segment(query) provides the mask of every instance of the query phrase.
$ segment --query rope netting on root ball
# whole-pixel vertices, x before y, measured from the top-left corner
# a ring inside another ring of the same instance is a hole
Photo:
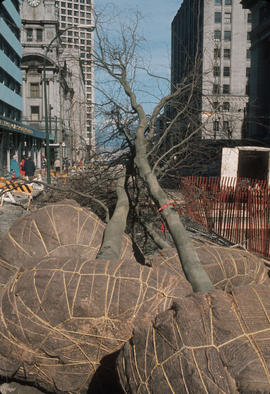
[[[102,240],[105,225],[94,213],[87,209],[82,207],[73,200],[64,200],[63,202],[48,205],[34,212],[24,216],[17,220],[0,242],[0,286],[5,284],[12,275],[22,266],[25,268],[31,268],[35,259],[47,256],[58,257],[84,255],[89,259],[95,258],[100,247]],[[122,250],[119,258],[128,259],[133,259],[132,241],[125,233],[122,240]]]
[[[103,357],[115,352],[130,338],[133,328],[138,321],[147,323],[158,313],[167,309],[180,296],[192,292],[191,287],[185,279],[171,270],[155,264],[151,267],[124,260],[115,261],[92,260],[76,258],[45,257],[39,260],[32,269],[18,272],[3,291],[0,309],[0,375],[31,382],[46,390],[58,392],[86,392],[89,384]]]
[[[45,390],[52,392],[84,393],[101,383],[101,388],[98,393],[116,393],[117,375],[115,368],[117,353],[131,337],[133,328],[147,327],[157,314],[171,308],[172,304],[185,302],[187,296],[194,297],[191,286],[184,276],[176,249],[170,248],[162,250],[147,260],[148,265],[143,265],[136,261],[129,236],[123,234],[120,258],[115,260],[95,259],[102,243],[105,226],[96,215],[72,201],[67,200],[60,203],[48,205],[16,221],[1,242],[1,252],[0,277],[2,282],[0,310],[0,373],[2,377],[16,379],[22,382],[32,383]],[[269,278],[263,260],[242,250],[225,248],[208,242],[193,241],[201,262],[216,288],[230,291],[238,286],[264,283]],[[106,382],[109,389],[103,389]],[[220,289],[216,294],[224,294]]]
[[[197,293],[187,297],[180,298],[176,304],[169,310],[157,316],[153,324],[136,329],[132,338],[121,350],[118,359],[118,369],[121,382],[125,392],[142,394],[147,393],[159,394],[170,393],[212,393],[226,394],[239,393],[270,393],[270,359],[269,355],[270,339],[270,291],[267,285],[258,285],[235,289],[232,296],[218,289],[207,295]]]

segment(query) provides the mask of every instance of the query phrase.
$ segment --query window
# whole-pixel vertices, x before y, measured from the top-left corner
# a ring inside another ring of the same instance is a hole
[[[230,67],[224,67],[223,72],[223,76],[225,77],[229,77],[230,75]]]
[[[213,109],[216,111],[220,110],[219,109],[219,102],[213,102]]]
[[[67,7],[70,8],[72,8],[72,3],[67,3]]]
[[[36,32],[36,40],[38,41],[42,41],[43,37],[43,33],[42,29],[37,29]]]
[[[222,0],[215,0],[215,5],[218,5],[216,6],[221,5],[222,5]]]
[[[217,84],[213,84],[213,94],[219,94],[220,92],[220,86]]]
[[[215,12],[214,19],[216,24],[217,23],[221,23],[222,19],[222,13],[220,12]]]
[[[72,15],[72,10],[68,10],[68,15]]]
[[[231,15],[233,14],[229,13],[226,13],[225,11],[224,19],[224,23],[227,24],[231,24],[232,20],[231,19]]]
[[[248,13],[247,17],[247,21],[248,23],[252,23],[252,14],[250,13]]]
[[[250,67],[247,67],[246,70],[246,77],[249,77],[250,75]]]
[[[220,48],[214,48],[214,57],[215,59],[220,58],[221,53]]]
[[[215,132],[219,131],[219,122],[220,121],[216,120],[213,122],[213,131]]]
[[[249,59],[251,58],[251,53],[250,49],[247,49],[246,54],[246,58]]]
[[[31,106],[31,120],[36,121],[40,120],[39,119],[39,106]]]
[[[226,48],[224,50],[224,58],[229,59],[230,59],[231,55],[231,50]]]
[[[230,103],[228,102],[223,102],[223,111],[230,111]]]
[[[230,92],[230,85],[228,84],[223,84],[223,94],[229,94]]]
[[[218,41],[222,40],[221,39],[221,31],[219,30],[215,30],[214,33],[214,39]]]
[[[251,32],[249,32],[251,31],[247,32],[247,41],[251,41]]]
[[[223,121],[223,130],[226,131],[229,129],[229,121]]]
[[[220,67],[218,66],[214,66],[214,68],[213,73],[215,77],[221,76],[220,75]]]
[[[39,97],[39,83],[30,83],[30,97]]]
[[[28,42],[33,41],[33,29],[28,29],[26,30],[27,40]]]
[[[231,41],[231,31],[224,31],[224,40],[227,41]]]
[[[225,5],[231,5],[232,4],[232,0],[225,0]]]

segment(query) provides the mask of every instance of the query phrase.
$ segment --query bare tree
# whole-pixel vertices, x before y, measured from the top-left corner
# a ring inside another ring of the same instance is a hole
[[[158,174],[161,169],[152,162],[152,154],[184,113],[190,111],[192,98],[197,85],[197,74],[193,72],[187,84],[182,84],[172,93],[160,99],[150,116],[147,116],[142,103],[138,99],[139,94],[136,85],[136,77],[138,70],[142,68],[137,52],[141,42],[138,32],[139,14],[137,13],[132,24],[129,20],[127,24],[120,23],[117,38],[115,33],[106,31],[106,27],[102,22],[101,15],[96,14],[96,39],[94,57],[95,65],[109,77],[107,83],[108,89],[100,88],[104,94],[105,100],[102,107],[107,116],[107,121],[113,123],[119,140],[126,144],[127,156],[126,166],[127,170],[127,180],[132,174],[135,178],[136,186],[140,189],[147,187],[148,192],[157,206],[159,211],[167,226],[179,255],[185,274],[193,287],[194,291],[200,291],[207,292],[212,289],[211,281],[201,265],[191,241],[188,236],[177,212],[174,208],[169,197],[158,182]],[[179,100],[180,96],[184,97],[185,103],[165,129],[162,135],[157,137],[156,132],[156,123],[162,112],[173,100]],[[119,214],[117,221],[113,216],[113,221],[119,227],[119,221],[123,221],[122,229],[124,230],[126,223],[126,215]],[[102,250],[102,257],[111,257],[112,252],[109,247]],[[106,233],[106,238],[113,237],[116,226],[112,226]],[[195,128],[188,138],[198,132]]]

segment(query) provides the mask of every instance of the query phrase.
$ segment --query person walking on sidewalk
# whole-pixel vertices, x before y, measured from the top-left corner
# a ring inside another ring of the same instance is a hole
[[[33,180],[35,172],[35,166],[34,162],[31,157],[28,157],[25,161],[24,167],[25,171],[25,176],[28,177],[29,180]]]
[[[17,155],[13,155],[13,156],[10,163],[10,173],[13,178],[19,178],[20,176],[20,167],[18,161],[18,157]]]

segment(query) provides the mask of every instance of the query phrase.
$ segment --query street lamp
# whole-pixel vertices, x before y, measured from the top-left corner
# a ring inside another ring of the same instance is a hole
[[[46,62],[47,56],[53,42],[57,39],[68,30],[76,28],[81,28],[86,29],[92,32],[95,28],[95,26],[91,25],[72,25],[74,26],[70,26],[63,30],[60,30],[50,42],[46,49],[44,56],[43,63],[43,75],[44,91],[44,95],[45,117],[45,123],[46,145],[46,149],[47,171],[47,183],[49,184],[51,183],[50,170],[50,161],[49,132],[48,112],[47,101],[47,91],[46,84],[47,86],[46,69]]]

